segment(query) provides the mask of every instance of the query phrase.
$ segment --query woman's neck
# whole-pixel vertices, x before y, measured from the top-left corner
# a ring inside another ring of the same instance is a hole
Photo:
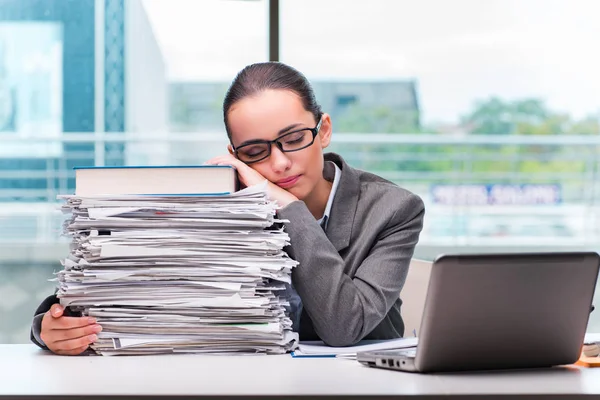
[[[311,213],[317,220],[323,217],[327,204],[332,187],[332,182],[330,182],[323,177],[317,184],[314,189],[304,200],[307,207]]]

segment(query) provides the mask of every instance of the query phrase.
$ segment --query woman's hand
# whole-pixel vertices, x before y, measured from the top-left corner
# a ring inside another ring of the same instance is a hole
[[[64,307],[58,304],[54,304],[48,312],[43,316],[41,327],[41,338],[48,349],[57,354],[64,355],[78,355],[84,352],[89,346],[89,345],[97,340],[97,335],[102,329],[100,325],[96,324],[95,318],[83,317],[70,317],[64,316]]]
[[[267,179],[253,169],[230,154],[216,157],[206,162],[207,165],[233,165],[236,169],[241,183],[246,186],[252,186],[263,182]],[[282,208],[293,202],[298,200],[298,198],[289,192],[270,182],[268,182],[267,194],[270,199],[276,201]]]

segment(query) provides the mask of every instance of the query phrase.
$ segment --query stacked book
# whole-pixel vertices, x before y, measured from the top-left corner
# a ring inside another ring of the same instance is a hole
[[[229,354],[234,353],[282,353],[295,349],[298,335],[291,331],[292,323],[285,311],[289,305],[281,295],[291,280],[291,270],[298,264],[282,250],[290,241],[276,215],[277,205],[267,199],[265,184],[236,191],[234,169],[227,167],[198,167],[193,168],[98,168],[77,170],[75,195],[59,196],[64,202],[63,210],[68,216],[64,225],[64,233],[72,238],[69,255],[62,261],[64,269],[57,273],[58,294],[61,304],[82,315],[95,317],[103,329],[91,349],[102,355],[181,353]]]

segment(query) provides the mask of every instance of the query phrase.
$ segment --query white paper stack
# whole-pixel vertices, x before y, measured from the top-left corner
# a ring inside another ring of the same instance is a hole
[[[291,332],[292,324],[285,311],[287,302],[278,295],[291,280],[291,269],[298,264],[282,250],[290,241],[280,224],[284,222],[275,218],[276,204],[267,200],[265,185],[258,185],[228,195],[216,196],[154,196],[140,195],[83,197],[73,196],[60,196],[65,202],[63,209],[69,216],[64,225],[64,232],[72,237],[70,254],[62,262],[64,269],[58,273],[58,295],[62,305],[96,318],[103,329],[92,348],[99,354],[108,355],[171,353],[177,352],[225,354],[236,353],[282,353],[292,350],[297,345],[297,334]]]

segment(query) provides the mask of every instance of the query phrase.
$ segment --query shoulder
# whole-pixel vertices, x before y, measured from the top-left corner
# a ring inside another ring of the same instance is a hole
[[[401,224],[405,221],[412,220],[424,212],[424,203],[418,195],[390,181],[372,173],[357,169],[347,164],[342,157],[334,153],[328,153],[325,160],[332,161],[340,167],[342,172],[340,183],[334,202],[338,204],[338,208],[345,216],[353,219],[356,228],[367,227],[373,228],[377,225],[381,230],[386,226]],[[337,200],[338,194],[342,197]]]
[[[392,182],[377,175],[368,172],[355,169],[356,172],[359,178],[361,199],[364,201],[373,201],[392,202],[395,204],[406,202],[416,206],[419,203],[423,203],[420,197],[416,194]]]
[[[399,221],[410,219],[424,211],[424,203],[420,196],[396,184],[377,175],[367,172],[359,170],[354,170],[358,173],[360,185],[359,203],[362,209],[369,209],[373,208],[382,213],[388,218]]]

